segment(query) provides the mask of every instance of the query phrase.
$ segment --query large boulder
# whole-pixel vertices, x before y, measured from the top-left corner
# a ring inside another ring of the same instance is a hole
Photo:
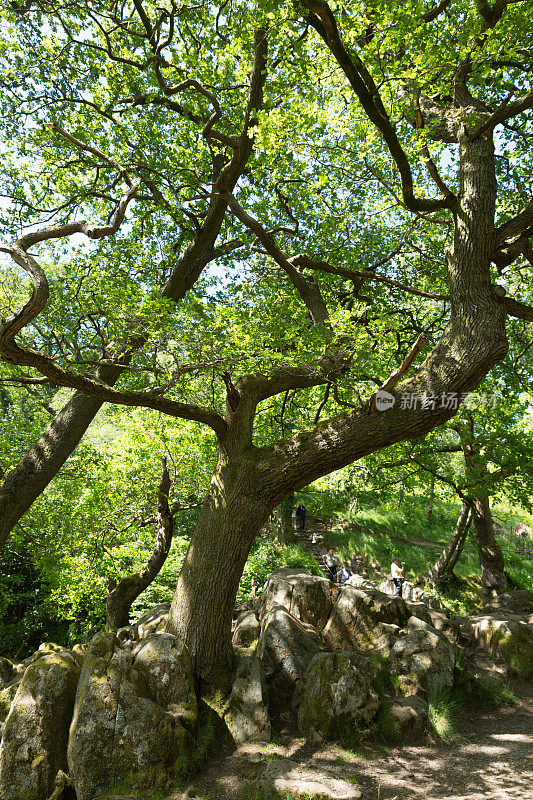
[[[469,618],[469,623],[473,634],[479,645],[490,652],[503,656],[508,662],[512,669],[525,677],[533,675],[533,616],[525,617],[509,614],[495,613],[488,615],[482,615]]]
[[[282,703],[284,696],[292,695],[296,683],[304,673],[314,656],[327,649],[322,636],[315,628],[302,622],[294,617],[282,606],[275,606],[267,614],[263,620],[261,633],[256,654],[261,660],[268,684]]]
[[[238,745],[247,741],[266,742],[270,741],[271,729],[270,720],[266,704],[266,692],[260,659],[249,656],[244,656],[239,659],[235,678],[230,696],[223,712],[223,718],[232,736],[234,742]]]
[[[398,678],[401,693],[406,696],[422,693],[430,693],[436,690],[448,690],[452,688],[455,662],[455,648],[447,638],[421,620],[417,620],[417,624],[425,626],[413,630],[405,636],[397,640],[393,646],[388,657],[387,665],[390,673]]]
[[[232,641],[234,647],[247,647],[259,639],[260,631],[260,625],[254,612],[252,611],[243,611],[237,619],[233,634]]]
[[[338,598],[332,610],[324,631],[325,638],[331,646],[340,649],[372,649],[379,645],[382,633],[378,627],[380,623],[403,627],[409,616],[405,602],[400,598],[387,595],[376,589],[365,589],[344,585],[340,590]]]
[[[131,653],[124,650],[113,633],[99,633],[93,638],[84,662],[77,693],[68,746],[68,764],[78,800],[92,800],[114,780],[129,779],[141,774],[155,786],[163,782],[179,768],[186,768],[190,762],[192,739],[189,729],[196,723],[197,707],[191,663],[187,648],[178,638],[167,634],[155,634],[141,641]]]
[[[460,640],[461,633],[459,624],[455,618],[450,618],[441,610],[430,609],[429,614],[431,625],[437,630],[443,634],[454,644],[455,644]]]
[[[298,722],[301,732],[312,740],[323,738],[328,739],[338,739],[351,734],[361,725],[369,722],[375,715],[380,705],[378,696],[373,687],[374,669],[373,663],[361,654],[353,652],[320,653],[314,657],[298,687],[293,701],[298,707]]]
[[[277,605],[285,607],[290,614],[303,622],[313,625],[316,629],[321,629],[325,626],[339,592],[339,588],[325,577],[316,576],[303,569],[293,569],[283,568],[272,573],[262,592],[259,611],[259,616],[261,620]]]
[[[17,690],[4,725],[0,753],[0,797],[4,800],[47,800],[54,790],[56,776],[60,770],[67,770],[67,744],[77,685],[80,674],[80,663],[77,657],[69,651],[47,652],[27,668]]]

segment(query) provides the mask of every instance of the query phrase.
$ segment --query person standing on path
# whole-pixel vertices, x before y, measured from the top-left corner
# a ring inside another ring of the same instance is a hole
[[[300,502],[296,509],[296,515],[298,519],[299,523],[299,530],[305,530],[306,508],[301,501]]]
[[[337,566],[335,558],[333,549],[331,548],[328,553],[323,555],[323,562],[325,566],[328,577],[332,582],[336,582]]]
[[[391,580],[393,584],[394,588],[394,596],[402,597],[402,591],[405,567],[405,562],[402,562],[401,567],[399,565],[399,561],[398,557],[394,557],[391,564]]]

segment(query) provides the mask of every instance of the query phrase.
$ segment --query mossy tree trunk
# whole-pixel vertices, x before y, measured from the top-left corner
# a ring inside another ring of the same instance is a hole
[[[471,494],[469,499],[472,506],[472,515],[477,548],[481,572],[483,594],[487,596],[505,591],[508,584],[504,571],[504,559],[502,551],[495,538],[494,525],[490,508],[490,475],[486,461],[475,437],[474,421],[470,414],[464,424],[458,426],[465,462],[465,469],[467,485]]]

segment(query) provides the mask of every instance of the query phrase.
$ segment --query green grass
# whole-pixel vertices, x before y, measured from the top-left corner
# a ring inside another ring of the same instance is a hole
[[[451,742],[456,741],[459,737],[459,732],[457,722],[457,709],[459,705],[457,697],[453,694],[447,691],[441,690],[437,690],[429,694],[428,701],[428,726],[431,733],[437,738],[445,742]]]
[[[346,509],[338,508],[337,516],[351,521],[345,530],[328,532],[324,539],[325,545],[331,545],[340,559],[348,559],[354,554],[367,557],[367,563],[374,562],[379,566],[379,573],[388,574],[392,557],[397,554],[406,564],[406,578],[424,588],[428,585],[429,567],[435,563],[453,532],[459,511],[459,503],[440,500],[435,503],[434,518],[431,524],[427,522],[424,498],[410,497],[404,501],[402,508],[382,506],[379,510],[361,507],[351,515]],[[481,590],[479,563],[474,538],[470,533],[455,571],[459,580],[458,584],[441,593],[443,605],[456,614],[465,614],[479,610],[483,602]],[[497,539],[503,551],[507,573],[516,587],[529,589],[533,583],[533,561],[517,553],[513,542],[498,535]],[[494,516],[506,527],[511,528],[521,520],[533,526],[533,517],[521,509],[518,514],[502,504],[494,507]],[[428,547],[408,540],[417,539],[428,544]]]
[[[468,699],[472,705],[478,706],[479,705],[493,708],[497,708],[506,705],[513,705],[517,703],[517,698],[514,692],[508,687],[496,678],[491,676],[476,674],[473,689]]]
[[[337,749],[338,754],[336,758],[336,763],[341,764],[348,762],[354,759],[364,758],[363,752],[359,749],[350,749],[339,747]]]

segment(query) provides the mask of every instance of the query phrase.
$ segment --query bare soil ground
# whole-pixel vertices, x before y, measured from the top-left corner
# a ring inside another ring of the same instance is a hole
[[[268,800],[276,795],[259,786],[260,777],[266,762],[274,758],[288,757],[301,764],[347,780],[361,789],[361,800],[471,800],[533,800],[533,683],[514,682],[513,687],[518,697],[518,704],[494,710],[478,709],[459,712],[460,739],[451,745],[428,740],[422,744],[401,746],[363,746],[355,750],[346,750],[336,745],[313,746],[296,737],[287,729],[281,732],[278,745],[244,745],[231,754],[213,756],[183,791],[172,796],[172,800],[193,797],[204,800]]]

